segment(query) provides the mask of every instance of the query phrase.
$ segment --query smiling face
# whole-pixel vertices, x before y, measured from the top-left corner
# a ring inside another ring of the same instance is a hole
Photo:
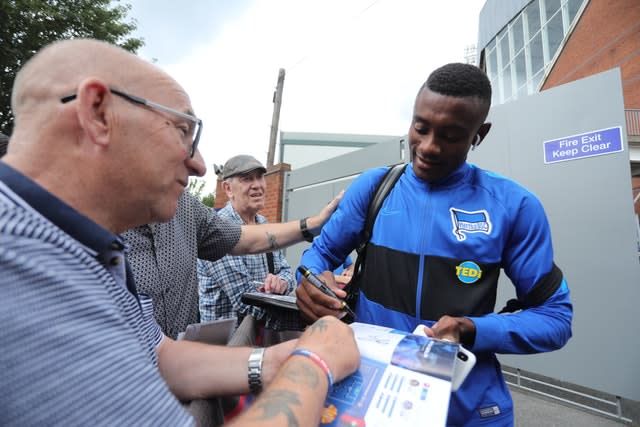
[[[430,183],[436,182],[447,176],[463,163],[472,144],[476,139],[476,135],[480,135],[480,142],[489,130],[490,124],[483,124],[486,114],[487,108],[477,97],[458,97],[443,95],[432,91],[425,87],[418,94],[414,107],[414,114],[408,136],[412,157],[414,173],[420,178]]]
[[[266,181],[264,177],[264,173],[261,169],[257,169],[241,175],[237,175],[224,182],[224,188],[234,208],[240,215],[246,223],[253,223],[255,220],[255,216],[265,205]]]
[[[178,199],[184,190],[191,175],[202,176],[206,170],[203,159],[197,150],[193,158],[189,157],[192,140],[191,128],[194,124],[185,119],[169,113],[134,104],[118,97],[116,101],[121,124],[122,159],[136,159],[135,165],[128,167],[124,178],[131,188],[132,181],[136,183],[132,188],[137,194],[130,194],[132,200],[136,200],[142,212],[146,212],[147,222],[166,221],[175,214]],[[179,85],[169,77],[160,72],[149,76],[148,83],[137,88],[124,88],[135,94],[181,112],[192,114],[189,98]]]

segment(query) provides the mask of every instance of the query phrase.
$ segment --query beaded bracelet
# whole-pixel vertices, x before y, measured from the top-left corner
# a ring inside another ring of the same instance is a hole
[[[299,355],[307,357],[312,361],[324,371],[327,377],[328,383],[328,390],[327,394],[330,394],[333,388],[334,381],[333,376],[331,372],[329,367],[323,359],[315,353],[304,349],[296,349],[291,353],[290,357],[295,355]]]

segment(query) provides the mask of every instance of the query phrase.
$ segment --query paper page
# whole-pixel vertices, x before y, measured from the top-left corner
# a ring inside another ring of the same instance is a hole
[[[440,426],[445,424],[450,394],[450,382],[399,367],[378,362],[364,357],[358,371],[334,386],[332,394],[328,398],[323,411],[320,425],[324,427],[341,426],[383,427],[394,426]]]
[[[355,338],[360,352],[362,356],[388,364],[391,362],[392,356],[398,343],[403,339],[407,332],[397,331],[391,328],[368,324],[353,322],[350,326],[354,332]]]

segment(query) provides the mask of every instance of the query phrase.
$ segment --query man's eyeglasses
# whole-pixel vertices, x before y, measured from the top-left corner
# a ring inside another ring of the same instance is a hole
[[[192,138],[190,147],[187,147],[190,157],[193,158],[198,145],[202,129],[202,120],[190,115],[159,104],[134,95],[128,94],[122,91],[113,88],[109,88],[112,93],[123,98],[132,103],[171,114],[190,121],[194,123],[194,126],[190,126],[185,136]],[[77,94],[71,94],[60,99],[63,104],[74,100],[77,96]]]

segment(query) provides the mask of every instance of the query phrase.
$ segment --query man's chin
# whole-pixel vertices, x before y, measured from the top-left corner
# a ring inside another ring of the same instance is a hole
[[[414,167],[414,172],[417,177],[426,182],[431,183],[439,179],[439,175],[437,171],[435,171],[433,167],[425,166],[427,167],[421,166]]]
[[[172,219],[176,215],[177,209],[177,199],[172,203],[168,203],[158,209],[155,209],[151,212],[152,216],[152,220],[149,222],[166,222]]]

